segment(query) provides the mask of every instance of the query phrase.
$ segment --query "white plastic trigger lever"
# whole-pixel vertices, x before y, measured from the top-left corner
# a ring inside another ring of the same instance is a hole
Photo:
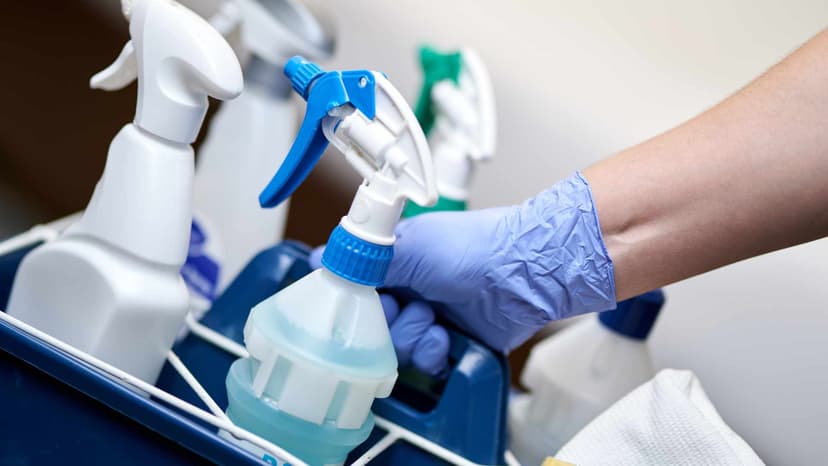
[[[491,159],[495,150],[495,138],[496,134],[494,92],[484,64],[477,54],[472,49],[462,49],[462,66],[458,86],[446,79],[434,85],[431,96],[438,113],[436,128],[443,138],[452,139],[471,160],[477,161]]]
[[[486,160],[492,158],[496,149],[496,116],[494,90],[487,70],[481,58],[471,49],[465,48],[463,52],[463,68],[465,72],[461,76],[461,86],[474,101],[477,112],[476,146],[477,152],[471,155],[476,160]]]
[[[138,68],[134,47],[132,41],[128,41],[118,56],[113,63],[103,70],[97,73],[90,78],[90,87],[94,89],[100,89],[108,91],[114,91],[124,88],[137,78]]]
[[[376,115],[372,121],[359,111],[350,112],[335,121],[327,121],[326,136],[345,156],[347,161],[367,180],[377,183],[377,176],[384,176],[382,168],[386,166],[393,171],[395,189],[391,192],[385,192],[381,195],[388,204],[398,203],[405,199],[410,199],[421,205],[430,205],[436,202],[437,196],[435,176],[431,162],[431,153],[415,116],[401,94],[382,74],[373,72],[376,85]]]
[[[111,91],[120,90],[127,86],[138,77],[138,66],[134,47],[131,40],[126,43],[115,61],[103,70],[90,77],[90,88]],[[240,11],[237,5],[232,2],[226,2],[216,14],[209,19],[209,23],[223,36],[229,35],[239,24],[241,20]],[[133,6],[133,1],[123,0],[122,9],[125,19],[130,20]]]
[[[100,71],[91,77],[89,82],[90,88],[108,91],[114,91],[122,89],[129,85],[133,81],[137,79],[138,73],[138,65],[132,40],[130,40],[124,46],[117,58],[105,69]],[[124,17],[127,21],[131,20],[133,4],[133,0],[121,0],[121,11]]]

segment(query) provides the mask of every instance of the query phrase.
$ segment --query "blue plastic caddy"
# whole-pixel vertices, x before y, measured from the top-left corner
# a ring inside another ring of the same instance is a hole
[[[0,323],[0,464],[89,464],[158,465],[193,464],[261,465],[267,463],[217,435],[217,428],[121,383],[114,378],[6,322]],[[479,464],[503,464],[509,372],[505,357],[462,335],[452,331],[451,370],[447,378],[436,380],[411,372],[403,371],[391,397],[374,403],[374,414]],[[226,298],[223,305],[241,310],[223,323],[228,327],[216,329],[241,342],[240,330],[251,306],[245,302],[269,295],[311,271],[307,264],[308,249],[299,243],[285,242],[259,255],[263,264],[285,264],[286,270],[277,271],[254,291],[237,290]],[[222,409],[226,408],[226,392],[222,381],[233,358],[192,335],[173,348]],[[410,443],[398,441],[372,460],[372,464],[398,465],[449,464]],[[0,257],[0,310],[6,306],[14,275],[23,256],[39,244],[29,244]],[[159,380],[158,387],[199,407],[204,404],[168,364]],[[378,427],[351,458],[357,458],[386,433]]]

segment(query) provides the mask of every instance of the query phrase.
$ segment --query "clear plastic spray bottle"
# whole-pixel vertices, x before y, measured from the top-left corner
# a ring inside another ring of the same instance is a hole
[[[261,205],[272,208],[287,198],[306,177],[331,141],[364,179],[347,214],[332,232],[320,268],[254,307],[245,326],[245,343],[251,357],[235,361],[227,375],[228,415],[234,423],[278,444],[313,465],[342,464],[349,451],[366,439],[374,425],[370,410],[374,398],[388,396],[397,378],[397,361],[376,287],[381,286],[393,253],[394,229],[407,198],[423,206],[435,203],[437,196],[429,148],[417,120],[401,95],[381,73],[366,70],[323,72],[319,67],[296,56],[284,68],[295,90],[308,101],[307,111],[297,138],[282,166],[260,196]]]

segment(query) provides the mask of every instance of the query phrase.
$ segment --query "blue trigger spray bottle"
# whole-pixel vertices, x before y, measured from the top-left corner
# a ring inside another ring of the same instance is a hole
[[[263,207],[275,207],[288,198],[310,173],[330,141],[363,177],[349,212],[331,234],[320,268],[253,307],[244,330],[245,343],[250,356],[234,362],[226,378],[228,401],[227,415],[236,424],[279,445],[310,464],[341,464],[349,452],[367,438],[374,424],[370,409],[375,398],[388,397],[397,377],[397,361],[376,288],[382,284],[393,253],[394,229],[407,199],[428,206],[438,199],[428,143],[415,117],[402,96],[382,74],[368,70],[323,72],[317,65],[295,56],[284,67],[294,89],[307,101],[307,110],[300,131],[284,163],[259,197]]]

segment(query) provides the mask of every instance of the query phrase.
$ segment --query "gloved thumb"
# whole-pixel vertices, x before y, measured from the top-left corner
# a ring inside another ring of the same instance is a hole
[[[388,288],[408,288],[421,295],[429,288],[428,281],[432,275],[434,260],[434,255],[441,243],[436,239],[440,234],[441,221],[434,221],[434,217],[443,217],[442,213],[431,213],[404,220],[399,223],[395,231],[396,240],[394,246],[394,254],[385,279],[384,286]]]

